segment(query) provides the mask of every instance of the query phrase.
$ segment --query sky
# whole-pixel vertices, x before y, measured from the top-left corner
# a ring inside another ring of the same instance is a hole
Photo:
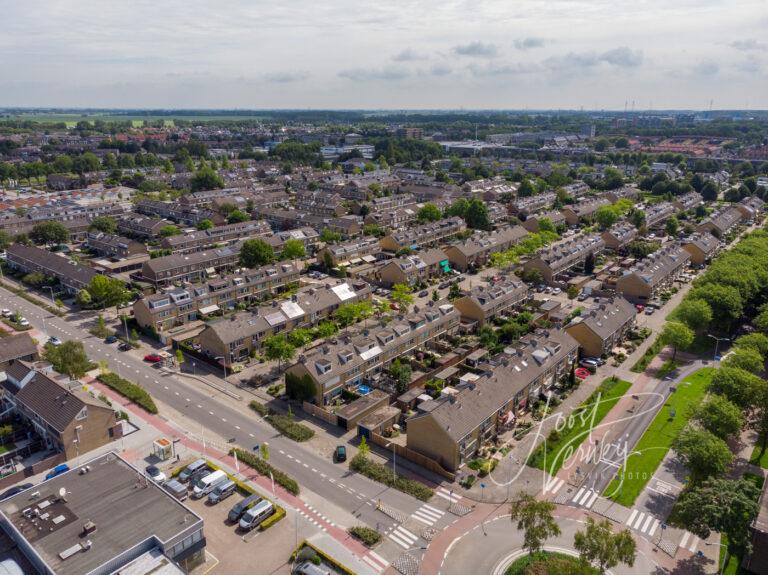
[[[0,0],[0,106],[68,107],[261,109],[265,108],[320,109],[632,109],[718,109],[768,109],[768,3],[764,0],[341,0]]]

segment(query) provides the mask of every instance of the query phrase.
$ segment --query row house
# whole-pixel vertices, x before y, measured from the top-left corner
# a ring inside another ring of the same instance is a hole
[[[364,220],[366,225],[376,225],[385,230],[399,230],[408,227],[416,222],[418,214],[416,206],[373,212],[366,215]]]
[[[362,230],[362,220],[359,216],[350,215],[339,217],[331,217],[317,216],[301,211],[257,206],[253,213],[255,217],[264,219],[276,230],[288,230],[305,226],[309,226],[319,230],[328,229],[345,237],[353,237],[360,234]]]
[[[676,243],[672,243],[658,250],[642,260],[625,272],[616,282],[616,290],[631,302],[645,304],[658,296],[660,292],[672,287],[674,281],[683,273],[691,258],[690,253]]]
[[[621,296],[616,298],[601,300],[590,309],[575,317],[564,329],[570,335],[579,343],[583,356],[597,357],[606,356],[626,338],[628,332],[634,327],[637,314],[635,306]]]
[[[530,214],[521,224],[525,229],[532,233],[537,233],[541,231],[540,222],[544,219],[549,220],[556,228],[562,224],[563,225],[566,223],[564,215],[559,210],[550,210],[552,211],[542,212],[534,214]]]
[[[237,188],[224,188],[222,189],[204,190],[182,195],[179,199],[178,202],[185,205],[199,207],[212,203],[215,199],[221,199],[240,194],[241,190]]]
[[[597,233],[575,237],[560,241],[542,250],[524,264],[524,269],[528,272],[538,269],[546,283],[551,283],[560,275],[584,263],[588,256],[596,256],[605,249],[605,242]]]
[[[219,213],[209,209],[184,205],[177,202],[165,202],[148,199],[142,199],[135,205],[135,211],[146,215],[169,219],[183,225],[195,226],[205,219],[209,220],[216,225],[223,225],[227,220]]]
[[[418,253],[388,260],[378,271],[379,282],[386,287],[390,287],[396,284],[403,284],[412,286],[450,272],[448,257],[442,249],[433,248],[422,251]]]
[[[627,247],[630,243],[636,239],[638,235],[638,230],[634,225],[626,221],[622,221],[615,224],[601,234],[602,239],[605,243],[606,249],[616,252],[620,251]]]
[[[497,225],[508,220],[509,216],[506,206],[496,201],[485,201],[488,212],[489,220],[493,225]]]
[[[633,187],[625,186],[618,189],[605,192],[602,196],[608,199],[612,203],[614,203],[621,199],[627,199],[634,202],[639,196],[639,191]]]
[[[690,264],[701,267],[707,263],[721,250],[723,245],[720,240],[710,233],[695,233],[682,241],[681,245],[690,255]]]
[[[126,202],[80,202],[72,200],[65,200],[50,206],[37,206],[30,209],[24,217],[36,223],[55,220],[60,222],[85,218],[92,219],[99,216],[110,216],[117,217],[126,213],[130,204]]]
[[[409,184],[401,185],[399,189],[401,193],[408,193],[412,194],[417,202],[422,203],[430,202],[435,203],[451,198],[461,196],[461,188],[452,184],[435,183],[435,185],[421,185]]]
[[[376,255],[381,252],[381,247],[377,238],[368,238],[361,238],[337,244],[332,244],[325,247],[318,252],[317,257],[318,261],[322,262],[329,257],[334,267],[341,265],[358,264],[362,261],[371,263],[377,260]]]
[[[477,327],[482,327],[495,317],[506,316],[529,298],[529,287],[513,274],[508,274],[502,280],[486,285],[478,285],[471,288],[466,294],[454,301],[454,305],[459,311],[466,328],[470,324]]]
[[[288,240],[296,240],[301,241],[307,254],[313,254],[320,241],[320,235],[315,228],[309,226],[306,226],[294,229],[278,231],[271,235],[262,238],[267,244],[271,246],[276,253],[282,251],[285,245]]]
[[[703,198],[701,194],[695,191],[691,191],[676,197],[672,200],[672,205],[679,211],[690,211],[702,204]]]
[[[444,469],[455,472],[475,457],[482,446],[490,442],[513,425],[520,414],[526,410],[530,402],[536,400],[568,375],[577,358],[578,343],[564,331],[541,330],[522,338],[515,347],[509,347],[486,363],[480,363],[481,377],[473,382],[456,389],[456,393],[447,393],[435,400],[423,402],[417,408],[417,414],[408,419],[407,447],[439,463]]]
[[[346,390],[355,390],[361,385],[373,386],[390,364],[396,359],[425,346],[436,340],[455,333],[459,327],[460,315],[451,303],[430,301],[424,306],[415,306],[412,313],[402,316],[385,325],[380,324],[351,331],[311,349],[299,357],[298,362],[286,371],[294,376],[309,379],[315,388],[314,403],[321,406],[331,403]]]
[[[226,270],[230,270],[237,266],[241,244],[185,254],[173,254],[152,259],[144,262],[137,279],[149,282],[156,286],[166,286],[179,282],[197,282]]]
[[[562,188],[565,193],[570,196],[576,199],[579,199],[587,195],[590,191],[589,185],[584,182],[579,181],[567,185]]]
[[[528,235],[528,231],[520,225],[507,227],[491,232],[478,232],[466,240],[454,243],[446,247],[445,251],[452,266],[462,272],[472,268],[478,268],[488,263],[492,254],[505,251],[513,247]]]
[[[136,301],[133,305],[134,316],[141,327],[154,330],[163,339],[163,334],[169,330],[206,316],[234,309],[240,302],[249,303],[265,299],[297,283],[300,279],[301,268],[290,262],[286,261],[218,278],[212,278],[203,282],[165,290],[159,293],[146,296]]]
[[[324,190],[302,190],[295,193],[295,209],[307,212],[314,215],[339,217],[344,215],[348,212],[344,199],[337,193],[329,193]]]
[[[490,179],[475,180],[467,182],[462,186],[462,190],[467,197],[478,197],[486,201],[498,201],[504,198],[512,197],[517,193],[518,184],[513,184],[500,176]]]
[[[741,211],[735,207],[731,206],[726,206],[719,209],[700,223],[697,227],[697,232],[708,232],[719,238],[721,238],[735,227],[741,223],[743,219],[743,215]]]
[[[645,216],[645,225],[647,229],[651,229],[660,227],[671,217],[676,214],[676,209],[672,202],[662,202],[653,204],[644,210]]]
[[[748,221],[751,220],[756,221],[760,219],[765,210],[765,203],[761,198],[754,196],[744,197],[739,203],[735,204],[735,206],[741,213],[744,221]]]
[[[398,193],[385,196],[377,197],[367,201],[363,201],[355,200],[352,204],[352,212],[356,214],[360,214],[363,207],[367,207],[369,212],[376,212],[388,210],[394,210],[409,207],[414,207],[416,203],[415,197],[409,193]]]
[[[538,195],[518,198],[508,205],[509,213],[517,216],[523,218],[533,213],[543,210],[552,208],[557,199],[557,195],[553,192],[546,192]]]
[[[140,239],[149,240],[153,240],[160,237],[160,230],[166,226],[171,225],[170,221],[166,219],[158,218],[135,213],[129,213],[117,220],[117,230],[122,234]]]
[[[14,244],[7,248],[7,264],[13,269],[26,273],[39,272],[48,277],[55,278],[66,293],[73,295],[88,286],[90,282],[98,273],[91,268],[81,265],[49,251],[32,246],[28,246],[20,244]]]
[[[125,259],[148,254],[146,244],[125,237],[94,231],[87,233],[86,243],[88,248],[101,256],[119,259]]]
[[[381,239],[380,244],[383,249],[392,252],[397,252],[405,248],[416,249],[436,244],[451,237],[465,230],[466,226],[464,220],[459,217],[450,217],[405,230],[391,233]]]
[[[241,222],[215,227],[205,230],[192,232],[163,238],[161,242],[161,248],[171,250],[175,253],[185,253],[209,249],[215,246],[235,243],[239,241],[271,235],[272,231],[268,223],[262,220]]]
[[[310,328],[331,317],[342,305],[368,300],[371,296],[370,286],[364,282],[351,283],[340,281],[334,285],[327,284],[323,287],[309,287],[301,289],[289,299],[266,304],[253,311],[243,312],[209,323],[201,333],[198,339],[202,353],[214,359],[221,359],[230,367],[232,363],[245,360],[254,352],[260,350],[265,338],[281,333],[286,333],[299,328]]]
[[[591,221],[594,217],[598,209],[605,206],[610,206],[612,202],[608,199],[604,197],[591,198],[580,201],[579,203],[566,206],[562,209],[566,222],[569,226],[575,226],[587,221]]]

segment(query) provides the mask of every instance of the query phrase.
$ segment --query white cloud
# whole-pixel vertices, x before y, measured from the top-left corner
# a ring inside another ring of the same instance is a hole
[[[754,39],[746,39],[744,40],[740,40],[734,41],[729,44],[734,49],[742,51],[768,51],[768,44],[764,42],[760,42]]]
[[[410,48],[407,48],[396,54],[391,59],[398,62],[407,62],[425,60],[429,58],[425,55]]]
[[[547,42],[545,39],[538,37],[528,37],[520,39],[514,41],[514,46],[519,50],[527,50],[531,49],[544,47]]]
[[[498,52],[498,49],[496,45],[492,43],[486,43],[478,41],[474,41],[467,44],[458,45],[453,48],[454,53],[460,56],[464,56],[482,58],[492,58],[496,56]]]
[[[357,81],[400,80],[410,76],[410,72],[405,68],[391,66],[382,68],[357,68],[342,70],[337,75],[342,78]]]

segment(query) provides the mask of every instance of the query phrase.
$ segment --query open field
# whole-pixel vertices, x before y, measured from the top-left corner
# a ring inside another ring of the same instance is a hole
[[[687,425],[690,415],[691,409],[699,404],[705,395],[713,373],[714,368],[702,368],[685,378],[670,395],[637,444],[634,450],[627,460],[626,466],[619,470],[617,476],[606,488],[604,495],[614,501],[626,506],[631,506],[653,475],[679,433]]]
[[[106,122],[125,122],[129,121],[136,127],[143,127],[145,120],[154,123],[163,119],[166,126],[173,126],[176,120],[192,122],[239,121],[252,121],[263,120],[267,117],[260,115],[204,115],[181,115],[177,114],[159,115],[149,115],[133,114],[117,115],[105,113],[94,113],[74,114],[59,113],[19,114],[0,115],[0,120],[25,121],[44,123],[64,123],[69,127],[73,127],[80,121],[87,121],[92,122],[98,120]]]

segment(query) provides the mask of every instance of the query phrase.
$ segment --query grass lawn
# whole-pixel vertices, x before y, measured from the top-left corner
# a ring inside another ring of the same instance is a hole
[[[768,448],[766,448],[764,452],[762,446],[758,441],[758,444],[754,446],[750,459],[750,463],[757,465],[764,469],[768,469]]]
[[[677,387],[676,391],[670,395],[664,405],[654,418],[628,458],[626,466],[619,470],[616,478],[608,485],[603,495],[625,506],[631,506],[653,475],[666,454],[675,438],[688,422],[691,408],[696,406],[702,401],[715,368],[702,368],[685,378]],[[673,409],[675,413],[674,417],[670,416]]]
[[[10,442],[3,445],[0,445],[0,455],[7,453],[12,450],[16,447],[14,443]]]
[[[517,559],[505,570],[504,575],[523,575],[526,573],[539,573],[543,574],[548,573],[554,574],[565,573],[579,573],[585,575],[599,575],[599,570],[590,565],[583,564],[578,557],[555,552],[541,551],[531,555],[525,554]]]
[[[560,432],[553,431],[541,445],[532,453],[527,462],[528,465],[547,471],[554,476],[568,458],[590,434],[592,429],[601,421],[630,387],[632,383],[622,380],[608,378],[602,382],[592,395],[572,412],[568,419],[567,424]]]
[[[631,367],[630,371],[634,373],[643,373],[653,359],[662,349],[663,345],[659,337],[658,336],[648,348],[642,357]]]

